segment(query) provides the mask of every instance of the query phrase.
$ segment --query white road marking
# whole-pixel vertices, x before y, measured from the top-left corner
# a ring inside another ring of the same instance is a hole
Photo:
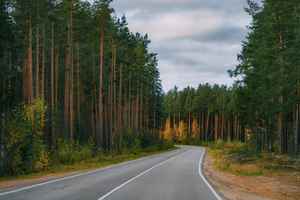
[[[33,185],[26,187],[15,190],[10,191],[2,193],[0,193],[0,197],[1,196],[17,192],[33,188],[48,184],[64,180],[70,179],[76,177],[77,177],[88,174],[100,171],[111,168],[127,164],[134,162],[140,161],[145,159],[149,159],[149,158],[162,154],[157,154],[152,156],[151,156],[135,160],[122,163],[106,167],[105,167],[90,171],[75,175],[50,181],[38,184]],[[165,152],[167,153],[162,153],[164,154],[171,153],[169,152]],[[180,150],[179,148],[178,150],[174,150],[176,151]],[[173,152],[175,151],[170,151]]]
[[[143,172],[136,176],[124,183],[112,190],[103,196],[98,199],[98,200],[102,200],[104,199],[122,187],[134,180],[146,173],[155,168],[169,161],[186,153],[187,153],[193,149],[191,149],[178,155],[169,159],[154,166]]]
[[[205,151],[205,150],[204,148],[201,158],[200,156],[199,165],[199,174],[200,176],[207,185],[218,200],[222,200],[222,199],[216,192],[213,188],[206,180],[202,174],[201,165],[202,167],[203,158]]]

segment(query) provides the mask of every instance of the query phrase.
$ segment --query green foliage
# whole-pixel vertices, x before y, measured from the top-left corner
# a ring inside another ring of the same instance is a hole
[[[152,152],[156,152],[157,151],[156,147],[152,145],[153,146],[147,146],[147,147],[143,149],[143,151],[148,153]]]
[[[236,141],[236,140],[231,141],[229,137],[227,141],[222,140],[224,139],[219,139],[214,141],[210,143],[208,143],[208,146],[212,149],[227,149],[231,151],[235,151],[242,150],[244,148],[245,144],[240,141]]]
[[[140,153],[142,149],[141,145],[141,141],[139,139],[135,139],[131,146],[129,150],[130,153],[136,155]]]
[[[63,141],[62,144],[60,144],[56,152],[53,157],[59,164],[67,165],[69,164],[73,164],[77,162],[84,161],[92,158],[93,153],[94,145],[91,143],[80,145],[79,144],[74,142],[72,143],[71,144],[65,141]],[[99,156],[99,152],[98,150],[98,154]]]
[[[108,155],[109,156],[112,158],[114,158],[117,154],[118,153],[114,150],[109,150]]]
[[[173,141],[161,139],[159,139],[156,144],[155,146],[158,151],[161,151],[166,150],[172,148],[173,148],[174,144]]]
[[[44,125],[44,114],[48,106],[44,106],[44,102],[40,99],[38,100],[34,100],[33,105],[29,106],[25,106],[23,103],[8,112],[7,119],[5,123],[5,129],[7,133],[5,138],[6,142],[5,151],[5,155],[3,163],[7,173],[19,174],[22,173],[29,173],[44,170],[48,166],[50,162],[49,158],[49,151],[43,141],[42,138],[43,135],[41,130]]]

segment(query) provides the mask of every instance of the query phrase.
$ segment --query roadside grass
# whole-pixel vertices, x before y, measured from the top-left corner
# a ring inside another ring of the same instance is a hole
[[[287,155],[279,156],[273,152],[266,152],[256,151],[249,148],[247,143],[243,143],[239,141],[232,141],[229,139],[226,141],[219,139],[218,140],[211,142],[188,141],[185,145],[201,146],[206,148],[207,154],[215,160],[213,165],[217,170],[245,176],[269,176],[273,175],[284,176],[293,176],[299,178],[300,176],[299,160],[295,161],[296,160],[290,159]]]
[[[169,149],[160,151],[149,151],[146,149],[138,154],[122,155],[103,155],[100,157],[96,157],[83,161],[77,162],[73,164],[65,165],[57,163],[55,163],[45,171],[36,173],[28,174],[22,174],[15,176],[6,176],[0,177],[0,183],[4,181],[18,180],[33,179],[39,178],[47,176],[67,174],[67,173],[76,172],[81,172],[95,169],[112,165],[130,161],[146,157],[175,150],[179,149],[179,147],[174,147]]]

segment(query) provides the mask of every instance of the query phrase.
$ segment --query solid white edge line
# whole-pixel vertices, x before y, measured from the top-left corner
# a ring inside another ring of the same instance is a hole
[[[201,168],[203,160],[203,156],[205,152],[205,147],[203,150],[202,156],[200,157],[199,164],[199,174],[200,176],[204,181],[207,185],[218,200],[222,200],[222,199],[216,192],[213,188],[206,180],[202,174],[202,172]]]
[[[186,153],[192,150],[193,149],[191,149],[187,151],[182,153],[167,160],[156,165],[141,173],[129,180],[112,190],[103,196],[98,199],[98,200],[102,200],[104,199],[122,187],[134,180],[146,173],[155,168],[169,161]]]
[[[90,171],[67,177],[54,180],[38,184],[33,185],[26,187],[15,190],[10,191],[2,193],[0,193],[0,197],[1,196],[17,192],[33,188],[44,185],[69,179],[84,175],[100,171],[111,168],[116,167],[127,164],[134,162],[140,161],[146,159],[159,155],[160,154],[156,154],[151,156],[143,158],[142,158],[135,160],[130,161],[106,167],[100,168]],[[171,152],[162,153],[162,154],[166,154],[175,151],[169,151]],[[174,150],[176,151],[180,150],[179,148],[178,150]]]

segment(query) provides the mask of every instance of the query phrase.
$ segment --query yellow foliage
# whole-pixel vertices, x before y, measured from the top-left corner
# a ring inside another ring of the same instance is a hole
[[[185,142],[187,138],[187,124],[182,121],[179,123],[179,142]]]
[[[42,145],[38,156],[37,154],[35,157],[34,168],[36,170],[44,170],[49,164],[49,158],[50,156],[48,151],[46,151],[45,145]]]
[[[191,138],[196,139],[197,139],[197,137],[200,131],[200,129],[197,123],[197,120],[194,120],[192,125],[192,129]]]
[[[170,126],[170,118],[168,118],[166,122],[165,130],[164,130],[162,134],[164,139],[168,140],[172,140],[173,138],[173,131]]]

